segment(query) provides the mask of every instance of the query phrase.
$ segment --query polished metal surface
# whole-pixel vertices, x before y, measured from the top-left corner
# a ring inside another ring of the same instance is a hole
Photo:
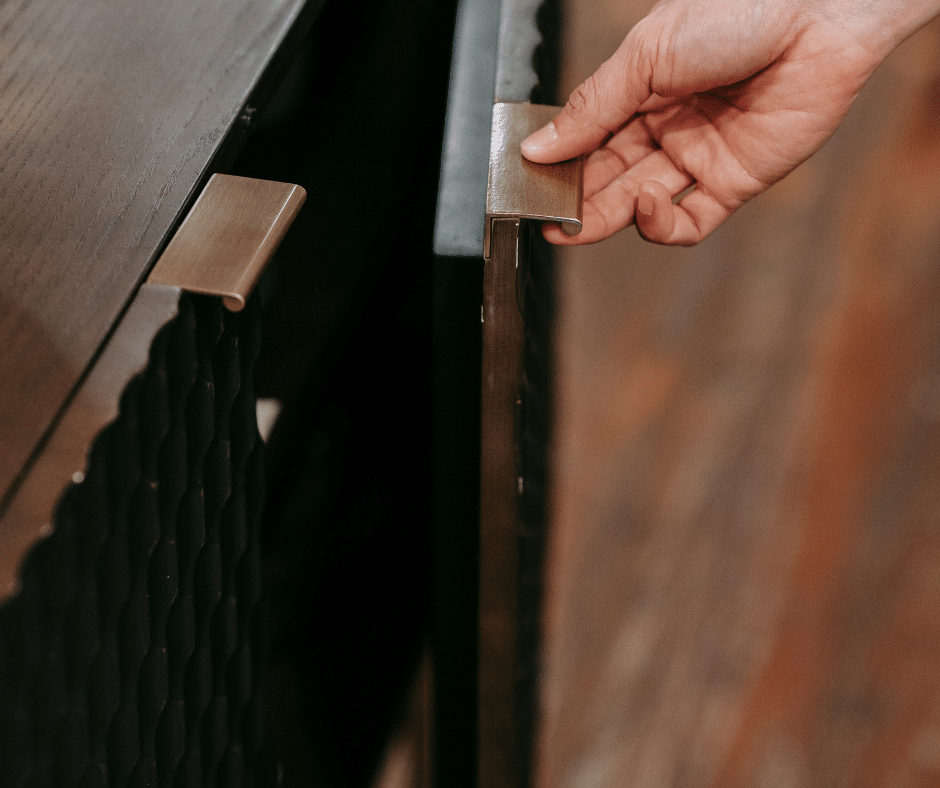
[[[583,159],[579,158],[556,164],[537,164],[524,159],[520,151],[520,144],[527,136],[553,119],[559,111],[557,107],[524,103],[499,103],[494,106],[488,178],[484,256],[490,257],[490,229],[493,220],[503,218],[523,218],[560,222],[564,231],[570,235],[575,235],[581,231],[583,199]]]
[[[149,283],[174,286],[190,292],[221,296],[226,307],[233,311],[239,311],[295,218],[306,197],[305,189],[297,185],[217,174],[212,177],[147,279]]]

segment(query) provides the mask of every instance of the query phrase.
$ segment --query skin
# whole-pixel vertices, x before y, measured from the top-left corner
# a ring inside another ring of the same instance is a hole
[[[883,59],[902,41],[940,13],[940,0],[662,0],[634,27],[612,58],[576,90],[555,120],[522,143],[522,154],[531,161],[551,163],[586,154],[583,232],[567,237],[555,223],[542,229],[549,242],[567,245],[594,243],[634,223],[644,239],[661,244],[692,245],[704,239],[744,203],[784,177],[824,144],[846,116],[862,87]],[[690,186],[695,187],[674,206],[672,199]]]

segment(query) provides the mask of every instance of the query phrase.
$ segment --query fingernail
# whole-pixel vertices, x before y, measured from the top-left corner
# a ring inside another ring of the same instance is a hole
[[[651,216],[655,208],[655,199],[653,195],[642,189],[640,189],[637,204],[637,211],[646,216]]]
[[[525,139],[521,144],[522,149],[524,153],[534,153],[545,147],[549,147],[557,140],[558,134],[553,122],[549,122],[548,124],[535,132]]]

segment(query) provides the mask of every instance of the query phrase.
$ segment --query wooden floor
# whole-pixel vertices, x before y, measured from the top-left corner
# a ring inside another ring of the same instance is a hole
[[[646,244],[630,229],[604,243],[563,254],[561,272],[553,533],[549,562],[540,788],[911,788],[940,785],[940,27],[935,24],[911,39],[877,72],[841,130],[824,150],[695,249],[667,249]],[[649,3],[600,0],[569,4],[565,95],[608,56]]]

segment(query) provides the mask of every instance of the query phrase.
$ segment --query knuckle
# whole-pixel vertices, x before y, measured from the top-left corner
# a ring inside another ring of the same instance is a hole
[[[623,205],[632,207],[635,203],[639,192],[639,184],[631,178],[626,176],[622,176],[613,181],[610,186],[616,195],[618,202]]]
[[[591,76],[576,88],[569,98],[568,103],[569,110],[573,120],[580,121],[596,112],[598,105],[598,92],[595,74]]]

